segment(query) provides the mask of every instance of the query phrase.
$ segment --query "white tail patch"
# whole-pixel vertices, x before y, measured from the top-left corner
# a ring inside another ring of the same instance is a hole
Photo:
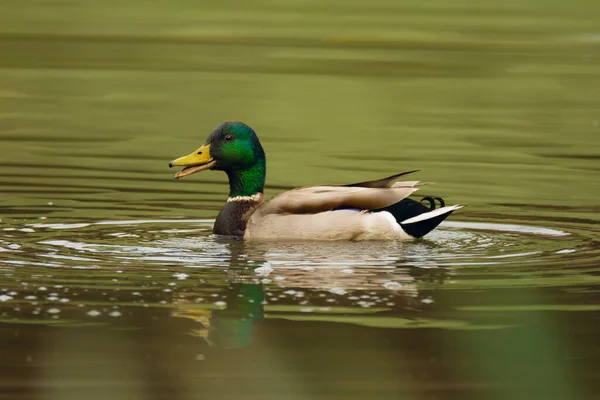
[[[414,217],[408,219],[400,222],[403,225],[410,224],[422,221],[436,217],[457,210],[463,207],[459,205],[450,206],[442,207],[438,209],[423,213]]]

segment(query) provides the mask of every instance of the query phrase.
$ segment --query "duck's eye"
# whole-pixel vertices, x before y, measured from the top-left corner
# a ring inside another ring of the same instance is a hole
[[[234,135],[228,134],[224,137],[224,139],[226,142],[230,142],[233,141],[234,137],[232,136]]]

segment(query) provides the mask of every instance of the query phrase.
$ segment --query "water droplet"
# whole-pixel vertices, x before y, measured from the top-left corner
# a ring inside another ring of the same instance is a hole
[[[273,270],[274,269],[267,264],[263,266],[255,269],[254,268],[254,273],[259,276],[268,276]]]
[[[401,283],[393,281],[390,281],[386,282],[382,285],[385,289],[390,290],[397,290],[401,289],[403,285]]]

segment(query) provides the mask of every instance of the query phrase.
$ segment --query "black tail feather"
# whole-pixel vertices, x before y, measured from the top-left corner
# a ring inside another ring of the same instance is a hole
[[[406,224],[400,224],[403,230],[410,235],[416,238],[420,238],[424,236],[433,230],[455,210],[451,209],[446,213],[430,218],[420,221],[412,223]]]
[[[390,212],[406,233],[416,238],[420,238],[433,230],[454,211],[452,209],[445,213],[417,222],[406,224],[402,224],[402,222],[427,212],[433,211],[436,207],[436,199],[440,204],[440,208],[445,206],[443,199],[439,198],[424,197],[421,202],[416,201],[412,199],[406,198],[390,206],[376,210],[372,210],[373,212],[384,211]],[[424,200],[429,203],[430,208],[423,204]]]
[[[392,214],[398,223],[421,214],[425,212],[431,211],[435,206],[434,202],[431,207],[428,207],[419,202],[409,198],[406,198],[394,204],[387,207],[371,211],[375,212],[386,211]]]

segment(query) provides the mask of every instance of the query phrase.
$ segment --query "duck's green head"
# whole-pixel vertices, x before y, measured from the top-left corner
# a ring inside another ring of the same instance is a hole
[[[264,151],[256,134],[252,128],[241,122],[227,121],[216,127],[206,140],[205,144],[190,154],[171,161],[169,167],[180,166],[185,167],[174,176],[178,179],[208,169],[225,171],[229,176],[231,192],[229,196],[252,195],[263,190],[266,167],[266,160]]]

